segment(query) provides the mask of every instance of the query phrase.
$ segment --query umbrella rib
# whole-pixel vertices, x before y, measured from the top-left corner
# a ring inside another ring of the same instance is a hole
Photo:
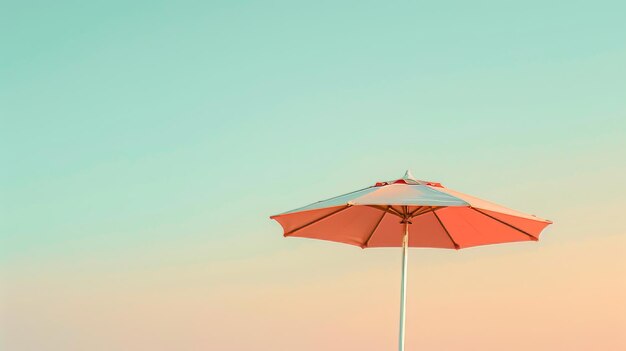
[[[419,217],[420,216],[427,213],[436,211],[436,210],[447,207],[445,206],[442,206],[438,207],[430,207],[428,210],[424,211],[412,216],[411,218]]]
[[[449,232],[443,223],[440,218],[436,213],[436,211],[433,211],[433,213],[435,217],[453,244],[454,248],[458,250],[459,248],[460,250],[460,245],[454,240]]]
[[[392,207],[394,206],[389,206],[388,210],[389,209],[390,210],[396,215],[402,218],[404,217],[404,214],[403,214],[394,208]]]
[[[372,237],[374,233],[377,229],[385,216],[388,212],[388,210],[390,206],[387,206],[387,207],[378,221],[369,235],[363,245],[362,248],[364,248],[368,246],[369,242]]]
[[[416,213],[424,208],[424,206],[418,206],[414,211],[409,214],[409,217],[413,217],[415,214]]]
[[[353,205],[347,205],[343,207],[342,207],[337,210],[330,213],[321,217],[301,226],[294,229],[284,234],[285,237],[290,235],[298,231],[316,223],[322,220],[341,212],[351,207]]]
[[[409,213],[409,217],[412,218],[417,217],[423,214],[434,211],[441,208],[445,208],[447,206],[420,206],[419,209]],[[364,205],[370,207],[377,209],[381,211],[386,211],[401,218],[405,218],[405,214],[400,212],[391,205],[387,205],[387,207],[376,205]],[[416,214],[417,210],[422,210],[425,208],[427,209]]]
[[[519,228],[488,214],[476,208],[472,207],[469,207],[475,211],[480,213],[496,221],[509,227],[522,233],[526,235],[534,241],[538,241],[538,238]]]
[[[409,214],[410,218],[416,217],[423,214],[430,212],[435,210],[435,207],[431,206],[420,206],[420,207],[411,213]]]

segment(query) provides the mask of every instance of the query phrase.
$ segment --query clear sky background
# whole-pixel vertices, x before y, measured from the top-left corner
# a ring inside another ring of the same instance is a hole
[[[283,239],[280,226],[267,216],[400,176],[409,167],[416,176],[555,221],[538,242],[472,248],[459,251],[416,249],[410,251],[407,338],[408,350],[622,350],[626,348],[626,25],[624,1],[375,2],[363,1],[240,1],[81,1],[32,2],[1,0],[0,9],[0,347],[4,350],[387,350],[396,348],[400,279],[400,249],[361,249],[305,239]]]

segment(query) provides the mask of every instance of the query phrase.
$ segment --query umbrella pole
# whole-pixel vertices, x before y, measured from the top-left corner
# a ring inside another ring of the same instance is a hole
[[[399,341],[399,351],[404,351],[405,339],[405,322],[406,318],[405,314],[406,306],[406,287],[407,283],[406,281],[407,269],[408,247],[408,227],[409,223],[407,218],[404,222],[403,250],[402,259],[402,272],[401,295],[400,324]]]

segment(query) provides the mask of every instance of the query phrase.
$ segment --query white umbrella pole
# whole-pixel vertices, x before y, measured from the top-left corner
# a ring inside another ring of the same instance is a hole
[[[399,351],[404,351],[405,339],[405,322],[406,318],[405,314],[406,306],[406,287],[407,283],[406,279],[407,271],[408,245],[408,227],[409,223],[407,218],[404,223],[403,249],[402,262],[402,272],[401,295],[400,325],[399,340]]]

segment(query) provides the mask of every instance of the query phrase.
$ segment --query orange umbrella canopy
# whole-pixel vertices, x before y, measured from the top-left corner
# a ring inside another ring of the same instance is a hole
[[[391,181],[379,182],[369,187],[270,217],[280,223],[284,230],[284,236],[300,237],[334,241],[358,246],[362,248],[379,247],[402,247],[406,223],[411,234],[408,238],[408,247],[421,247],[459,249],[476,246],[521,241],[536,241],[544,228],[553,222],[538,217],[513,210],[445,187],[439,183],[417,180],[408,171],[403,178]]]

